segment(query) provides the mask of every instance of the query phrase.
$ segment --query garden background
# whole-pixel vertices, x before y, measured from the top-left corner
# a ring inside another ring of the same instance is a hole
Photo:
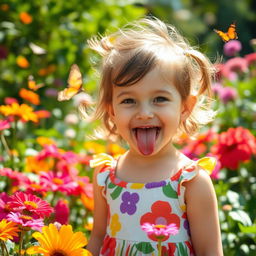
[[[167,22],[174,24],[191,43],[198,46],[216,65],[218,72],[213,88],[215,95],[214,107],[218,112],[216,120],[209,126],[202,129],[195,141],[182,136],[177,146],[187,155],[195,160],[206,155],[214,155],[218,160],[218,164],[211,176],[217,193],[224,251],[224,255],[256,255],[256,225],[255,221],[256,213],[256,170],[255,166],[256,142],[255,138],[256,118],[256,32],[255,28],[256,14],[256,2],[252,0],[218,0],[214,1],[200,0],[120,0],[60,1],[48,0],[42,1],[0,0],[0,155],[0,242],[2,255],[28,255],[26,249],[37,243],[37,236],[32,234],[43,226],[56,221],[62,224],[70,224],[73,229],[63,232],[74,240],[75,234],[81,238],[80,248],[87,244],[81,232],[89,238],[92,223],[93,201],[91,180],[92,170],[89,166],[89,161],[94,154],[105,152],[115,157],[125,151],[125,145],[118,145],[109,141],[92,139],[93,132],[99,123],[92,124],[80,119],[77,113],[77,107],[81,101],[89,99],[83,94],[79,94],[69,101],[57,102],[57,92],[66,88],[70,65],[77,63],[83,75],[83,88],[94,98],[96,97],[98,77],[92,64],[98,61],[98,56],[87,48],[86,40],[93,36],[113,31],[130,21],[146,15],[153,15]],[[212,29],[219,29],[225,31],[234,20],[237,26],[238,40],[232,40],[225,44]],[[72,256],[72,248],[64,249],[59,244],[60,250],[67,250],[67,255]]]

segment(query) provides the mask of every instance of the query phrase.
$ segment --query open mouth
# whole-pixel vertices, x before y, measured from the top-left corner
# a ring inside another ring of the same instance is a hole
[[[154,131],[156,135],[156,139],[157,138],[160,132],[161,128],[161,127],[156,126],[152,127],[153,126],[149,126],[147,127],[137,127],[132,129],[134,133],[136,138],[137,138],[138,132],[142,131],[141,130],[145,132],[152,132]]]
[[[155,148],[157,138],[158,138],[161,128],[157,126],[144,126],[142,127],[137,127],[132,129],[135,135],[135,136],[137,143],[138,148],[143,155],[149,155],[153,153]]]

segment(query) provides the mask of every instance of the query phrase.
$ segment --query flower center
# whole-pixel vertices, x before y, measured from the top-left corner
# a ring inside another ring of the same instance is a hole
[[[166,228],[166,225],[165,225],[157,224],[159,225],[154,225],[154,227],[158,229],[165,228]]]
[[[56,184],[60,185],[63,184],[63,180],[62,180],[58,178],[53,178],[53,182]]]
[[[26,220],[32,220],[33,218],[29,216],[25,215],[21,215],[20,218]]]
[[[61,252],[59,249],[58,251],[54,251],[49,255],[52,256],[68,256],[67,253],[66,253],[61,250]]]
[[[39,208],[38,207],[38,206],[35,202],[31,201],[24,201],[24,203],[26,206],[30,206],[35,209]]]

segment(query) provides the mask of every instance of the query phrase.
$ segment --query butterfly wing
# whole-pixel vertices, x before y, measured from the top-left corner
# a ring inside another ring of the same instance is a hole
[[[224,32],[216,29],[213,30],[220,36],[220,37],[224,42],[228,42],[230,39],[227,33]]]
[[[82,87],[82,76],[79,67],[75,64],[74,63],[71,67],[70,73],[68,79],[68,88],[66,88],[58,93],[58,99],[59,101],[68,100],[70,99],[79,92],[81,91]]]
[[[236,39],[238,38],[236,30],[236,25],[234,22],[229,26],[227,34],[230,40]]]
[[[28,88],[32,90],[36,91],[40,88],[44,86],[44,83],[36,84],[36,83],[33,76],[31,74],[28,78]]]

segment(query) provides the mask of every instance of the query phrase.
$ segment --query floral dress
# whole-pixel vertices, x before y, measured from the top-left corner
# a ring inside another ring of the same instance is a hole
[[[141,229],[141,225],[145,223],[168,225],[172,223],[176,224],[179,232],[175,235],[167,237],[162,243],[162,255],[177,255],[181,256],[194,255],[190,238],[189,225],[186,213],[186,206],[184,200],[185,188],[182,184],[192,179],[197,175],[200,168],[210,172],[214,169],[215,163],[215,158],[206,157],[180,169],[177,173],[168,179],[159,182],[141,183],[128,183],[117,178],[115,172],[116,160],[105,154],[100,154],[91,161],[91,166],[93,167],[104,163],[104,166],[98,174],[97,179],[98,185],[105,188],[103,192],[108,204],[108,220],[107,231],[100,252],[100,256],[118,256],[157,255],[157,239],[152,235],[148,235]]]

